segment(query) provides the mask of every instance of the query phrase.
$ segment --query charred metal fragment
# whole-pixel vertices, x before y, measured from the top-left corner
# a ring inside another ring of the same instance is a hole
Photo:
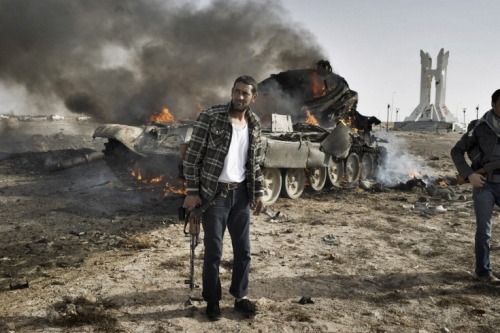
[[[9,284],[10,288],[10,290],[14,290],[25,289],[29,288],[29,284],[27,280],[25,283],[23,283]]]
[[[88,154],[87,154],[73,158],[54,162],[48,163],[46,166],[47,171],[52,172],[61,170],[66,169],[91,162],[100,159],[104,157],[104,153],[100,152],[93,152]]]

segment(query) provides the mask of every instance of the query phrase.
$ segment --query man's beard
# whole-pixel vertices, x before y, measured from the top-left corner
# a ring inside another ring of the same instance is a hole
[[[234,101],[232,101],[231,104],[231,108],[233,111],[242,112],[246,111],[248,108],[250,106],[243,103],[236,103],[240,105],[236,105]]]

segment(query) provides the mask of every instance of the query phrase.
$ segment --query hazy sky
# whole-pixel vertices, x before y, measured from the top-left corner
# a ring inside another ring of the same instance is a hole
[[[437,56],[441,48],[449,52],[446,102],[447,108],[463,122],[465,107],[467,121],[476,118],[476,106],[479,105],[479,115],[490,108],[492,91],[500,88],[500,52],[499,33],[500,1],[496,0],[380,0],[332,1],[318,0],[289,0],[283,2],[292,18],[312,32],[329,55],[329,59],[335,71],[346,78],[351,88],[359,93],[358,110],[367,115],[375,114],[385,121],[387,117],[387,105],[394,97],[394,107],[400,109],[398,116],[399,121],[410,115],[419,102],[420,72],[420,50],[429,53],[435,66]]]
[[[476,105],[480,108],[479,116],[490,108],[490,98],[493,91],[500,88],[500,45],[498,41],[500,9],[500,0],[355,0],[281,0],[281,9],[276,1],[217,1],[219,9],[223,3],[255,3],[260,5],[245,7],[247,16],[233,12],[241,7],[231,5],[225,16],[216,9],[199,14],[191,10],[171,15],[173,6],[163,12],[154,12],[153,0],[119,1],[31,1],[0,0],[0,5],[17,13],[16,19],[9,13],[2,16],[2,27],[9,27],[13,32],[0,33],[0,44],[3,56],[0,66],[3,74],[0,78],[0,113],[27,114],[39,106],[28,102],[30,97],[23,86],[33,90],[44,88],[45,78],[51,77],[50,86],[64,91],[40,95],[46,100],[55,99],[54,105],[64,108],[61,98],[71,86],[57,82],[61,76],[96,94],[102,91],[119,100],[125,95],[134,96],[145,86],[128,89],[111,89],[122,81],[128,84],[137,73],[131,70],[125,73],[114,72],[121,80],[115,80],[107,72],[95,74],[110,80],[90,80],[88,76],[98,69],[88,55],[96,56],[94,50],[110,41],[123,48],[130,47],[129,55],[135,56],[134,61],[142,60],[141,75],[156,73],[148,68],[162,69],[150,83],[166,84],[159,77],[175,77],[177,67],[156,66],[155,60],[159,61],[178,49],[184,57],[192,53],[198,57],[194,61],[204,60],[203,68],[211,68],[221,76],[221,70],[227,70],[226,77],[234,76],[232,63],[216,57],[200,57],[218,35],[218,41],[226,48],[216,47],[218,54],[231,56],[249,42],[243,38],[231,39],[230,35],[238,35],[236,19],[244,28],[248,23],[262,27],[257,37],[263,40],[270,37],[269,49],[253,62],[254,68],[261,69],[255,78],[261,80],[268,76],[268,67],[278,63],[277,55],[287,55],[289,63],[300,63],[301,59],[318,53],[317,45],[328,58],[335,72],[343,76],[359,96],[358,110],[365,115],[375,115],[383,121],[387,121],[387,104],[399,109],[397,120],[401,121],[412,112],[419,103],[420,71],[420,50],[429,53],[435,67],[437,56],[441,48],[449,52],[446,104],[459,121],[463,121],[465,107],[467,121],[476,118]],[[153,57],[150,49],[135,47],[145,40],[141,32],[149,33],[148,39],[164,37],[176,47],[161,48],[161,57]],[[293,24],[311,33],[311,47],[304,41],[297,47],[296,31],[285,30],[282,22]],[[45,17],[49,18],[40,23],[44,33],[52,33],[48,38],[26,37],[39,33],[38,25],[28,23]],[[187,0],[161,0],[166,9],[169,4],[186,4]],[[36,81],[29,80],[24,70],[35,69]],[[40,13],[33,6],[55,13],[52,18]],[[217,21],[222,28],[217,34],[209,35]],[[214,0],[191,0],[203,6]],[[115,16],[115,25],[106,24],[111,18],[108,13]],[[81,16],[76,10],[77,3],[83,8]],[[104,89],[93,87],[98,83],[104,83]],[[288,35],[278,35],[276,31],[288,31]],[[57,13],[71,13],[70,19]],[[187,97],[192,96],[192,92],[185,88]],[[183,89],[183,85],[176,84],[177,89]],[[396,121],[395,111],[390,117]],[[24,18],[27,23],[15,21]],[[226,36],[220,36],[220,31],[224,31]],[[19,38],[13,33],[19,33],[23,38]],[[201,41],[193,41],[197,35]],[[39,57],[45,54],[43,63]],[[190,76],[183,72],[180,77]],[[83,65],[90,69],[81,70]],[[198,27],[198,32],[190,32]],[[212,74],[201,77],[209,78]]]

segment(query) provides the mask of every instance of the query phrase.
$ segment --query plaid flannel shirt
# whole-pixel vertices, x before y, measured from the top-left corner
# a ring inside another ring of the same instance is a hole
[[[209,107],[201,112],[194,126],[190,141],[183,162],[183,167],[188,195],[201,195],[208,200],[216,194],[218,179],[222,171],[231,140],[232,128],[229,112],[231,103]],[[246,181],[251,201],[263,195],[263,177],[260,166],[263,160],[263,151],[262,147],[260,121],[259,117],[249,108],[245,113],[249,131],[249,139],[248,160],[246,166]]]

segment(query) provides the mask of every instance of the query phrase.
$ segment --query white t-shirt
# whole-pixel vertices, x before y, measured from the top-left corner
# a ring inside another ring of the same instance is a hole
[[[224,166],[221,174],[219,177],[219,182],[229,183],[234,182],[242,182],[246,177],[246,165],[248,157],[249,139],[248,125],[246,124],[243,128],[239,128],[232,125],[233,130],[229,149],[224,161]]]

